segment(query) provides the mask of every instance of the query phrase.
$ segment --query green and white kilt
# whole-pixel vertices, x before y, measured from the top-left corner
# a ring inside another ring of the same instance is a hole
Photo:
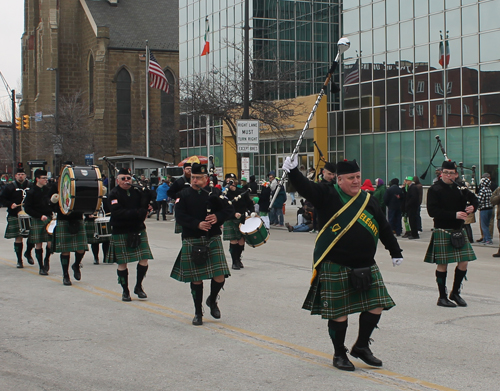
[[[18,217],[11,216],[7,216],[7,222],[8,222],[5,233],[4,238],[9,239],[15,238],[22,235],[20,235],[19,222]]]
[[[311,311],[311,315],[320,315],[324,319],[333,319],[350,314],[367,311],[382,307],[386,311],[396,305],[388,293],[377,265],[375,264],[371,266],[372,285],[368,291],[357,291],[351,285],[349,278],[350,268],[328,261],[323,261],[320,265],[321,270],[318,270],[318,275],[314,280],[310,288],[302,308]]]
[[[217,276],[223,275],[229,278],[230,272],[227,263],[220,235],[209,238],[204,237],[200,238],[191,238],[183,239],[180,253],[175,262],[172,270],[170,276],[175,279],[182,282],[192,282],[210,279]],[[201,265],[196,265],[192,260],[191,254],[193,245],[209,245],[209,255],[205,264]]]
[[[85,223],[85,227],[87,239],[87,243],[90,244],[95,244],[99,243],[108,242],[110,239],[110,237],[106,237],[98,238],[95,237],[95,222],[90,220],[85,220],[84,225]]]
[[[69,233],[69,228],[70,222],[66,220],[57,220],[57,224],[54,230],[53,235],[52,241],[53,245],[53,252],[58,253],[81,251],[81,250],[88,251],[87,238],[86,234],[85,227],[83,220],[79,220],[78,223],[79,223],[78,232],[74,234]]]
[[[239,229],[240,221],[239,219],[232,219],[224,222],[223,227],[223,241],[237,240],[241,239],[243,236]]]
[[[28,242],[32,244],[47,242],[52,242],[52,236],[47,233],[46,227],[51,221],[50,217],[44,221],[42,221],[38,218],[33,218],[32,216],[31,220],[30,233],[29,231]]]
[[[136,262],[146,259],[153,259],[153,256],[149,246],[147,232],[145,230],[140,231],[141,237],[141,241],[139,246],[135,248],[131,248],[127,246],[127,242],[128,234],[112,234],[109,249],[104,263],[115,263],[120,264]]]
[[[468,261],[472,261],[477,259],[470,243],[465,229],[462,230],[465,238],[465,245],[460,250],[452,246],[450,236],[451,238],[451,230],[447,230],[438,228],[434,228],[433,233],[424,260],[425,263],[445,264]]]

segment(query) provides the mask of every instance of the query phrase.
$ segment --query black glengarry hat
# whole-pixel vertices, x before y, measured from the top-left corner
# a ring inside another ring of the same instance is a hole
[[[337,168],[336,164],[332,162],[326,162],[324,168],[325,169],[333,173],[335,173]]]
[[[130,173],[129,169],[125,168],[121,168],[118,173],[118,175],[130,175]]]
[[[191,173],[194,174],[208,174],[207,167],[208,166],[197,163],[193,163],[191,166]]]
[[[361,170],[360,169],[356,161],[356,160],[349,161],[347,160],[343,160],[345,161],[340,161],[338,162],[336,167],[337,175],[341,175],[359,172]]]
[[[442,162],[442,167],[443,171],[445,169],[454,170],[456,171],[457,169],[456,162],[449,160]]]
[[[25,173],[24,168],[17,168],[16,173],[16,174],[19,173]]]
[[[35,178],[40,178],[41,176],[45,176],[47,175],[47,171],[42,169],[37,169],[34,174]]]

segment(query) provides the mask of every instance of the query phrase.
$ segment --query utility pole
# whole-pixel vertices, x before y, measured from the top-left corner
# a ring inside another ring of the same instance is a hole
[[[17,164],[17,137],[16,130],[17,132],[16,125],[16,109],[15,94],[15,90],[11,90],[12,96],[11,95],[12,102],[12,160],[12,174],[14,175],[16,170]]]
[[[249,29],[249,0],[245,0],[245,4],[244,19],[245,19],[244,26],[244,86],[243,112],[242,119],[249,119]]]

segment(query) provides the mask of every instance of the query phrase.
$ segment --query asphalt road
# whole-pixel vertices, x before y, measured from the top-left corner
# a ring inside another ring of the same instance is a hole
[[[498,333],[500,314],[500,260],[491,256],[498,248],[498,236],[496,232],[494,246],[473,245],[478,259],[472,263],[461,295],[470,305],[466,308],[442,308],[436,306],[437,294],[433,266],[422,262],[430,237],[431,221],[423,209],[424,230],[421,240],[400,240],[405,259],[401,267],[393,267],[388,253],[380,244],[377,259],[389,292],[398,305],[383,315],[378,329],[373,334],[372,351],[385,363],[382,369],[372,368],[353,358],[356,372],[341,372],[331,365],[333,349],[327,331],[327,322],[300,309],[309,286],[314,235],[273,228],[269,242],[255,249],[247,247],[243,255],[244,270],[233,271],[220,295],[221,320],[212,319],[206,307],[203,327],[192,326],[193,308],[189,285],[170,279],[169,274],[180,246],[180,236],[173,233],[173,222],[147,219],[148,234],[154,257],[143,285],[149,299],[141,301],[134,295],[131,303],[123,303],[114,265],[93,265],[90,252],[83,260],[82,280],[69,287],[62,285],[62,274],[58,255],[52,256],[50,276],[38,276],[38,267],[26,265],[24,269],[16,269],[12,240],[0,239],[0,391],[21,390],[283,390],[498,390],[500,347]],[[350,348],[357,336],[358,315],[349,317],[346,345]],[[286,221],[295,222],[295,208],[289,206]],[[0,231],[5,230],[5,208],[0,213]],[[135,276],[135,264],[130,267],[132,287]],[[448,281],[448,287],[452,284],[453,266]],[[479,228],[474,223],[475,237]],[[210,285],[205,282],[205,295]],[[228,244],[224,243],[229,260]]]

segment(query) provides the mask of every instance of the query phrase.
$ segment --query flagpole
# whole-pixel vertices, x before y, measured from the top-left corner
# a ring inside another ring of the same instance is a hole
[[[150,55],[149,51],[148,40],[146,40],[146,78],[145,76],[146,84],[146,109],[145,107],[146,115],[146,157],[149,157],[150,152],[149,149],[149,72],[149,61]]]

